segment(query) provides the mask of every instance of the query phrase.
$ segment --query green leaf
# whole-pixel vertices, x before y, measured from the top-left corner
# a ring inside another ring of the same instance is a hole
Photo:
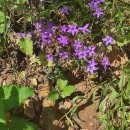
[[[108,45],[110,46],[107,46],[107,49],[110,51],[112,51],[112,45]]]
[[[67,86],[63,88],[61,94],[63,98],[64,98],[71,95],[75,90],[75,87],[71,85],[67,85]]]
[[[107,114],[101,114],[103,115],[98,115],[98,118],[104,123],[102,124],[107,124],[108,122],[107,121],[108,117],[107,119]]]
[[[27,1],[25,0],[19,0],[20,3],[23,4]]]
[[[0,24],[0,33],[1,35],[4,31],[5,24]]]
[[[126,77],[128,77],[124,74],[122,74],[119,82],[118,85],[121,90],[122,86],[123,88],[126,83]]]
[[[117,45],[121,47],[128,44],[129,42],[125,37],[124,41],[122,40],[118,40],[116,43]]]
[[[106,107],[106,104],[107,96],[100,102],[99,107],[99,109],[100,111],[104,111]]]
[[[0,23],[4,22],[5,20],[5,14],[4,13],[0,11]]]
[[[67,80],[59,79],[57,80],[57,84],[60,90],[62,91],[63,88],[64,90],[64,86],[65,88],[68,82]]]
[[[47,61],[46,57],[44,53],[40,53],[39,56],[40,61],[43,66],[46,67],[50,67],[55,66],[55,63],[52,61]]]
[[[47,65],[46,57],[44,53],[40,53],[39,56],[39,60],[40,60],[42,65],[44,66],[48,66]]]
[[[118,95],[118,94],[113,87],[110,87],[111,91],[111,92],[109,96],[110,101],[113,102],[114,100]]]
[[[5,106],[5,110],[7,110],[7,111],[11,109],[12,108],[14,108],[21,105],[21,103],[23,103],[28,97],[32,96],[34,91],[33,89],[28,87],[22,86],[21,87],[16,85],[6,85],[1,87],[0,88],[1,89],[3,89],[4,93],[4,99],[3,101]]]
[[[57,100],[59,97],[59,95],[55,89],[52,89],[48,96],[49,99],[52,100]]]
[[[0,124],[0,129],[3,130],[9,130],[7,126],[3,124]]]
[[[0,100],[0,123],[4,123],[5,125],[6,121],[5,116],[5,111],[4,104],[2,100]],[[0,126],[0,128],[1,128],[1,127]]]
[[[85,68],[86,70],[86,65],[87,63],[83,60],[81,60],[81,64],[84,70]]]
[[[20,47],[25,54],[29,56],[32,56],[33,54],[33,42],[30,38],[26,37],[25,37],[21,39],[20,40]]]
[[[34,124],[25,119],[16,117],[14,117],[11,121],[11,123],[9,125],[10,130],[38,130],[37,126]]]
[[[4,99],[4,91],[0,86],[0,100]]]
[[[50,67],[55,66],[55,63],[52,61],[47,61],[47,66]]]

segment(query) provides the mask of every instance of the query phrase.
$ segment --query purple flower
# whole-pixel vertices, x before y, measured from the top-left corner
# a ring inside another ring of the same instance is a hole
[[[104,0],[98,0],[99,3],[104,3],[106,1]]]
[[[104,13],[101,8],[97,8],[93,14],[95,16],[98,18],[102,15],[104,14]]]
[[[81,48],[82,46],[81,42],[80,42],[76,40],[74,40],[74,42],[73,46],[77,49]]]
[[[59,44],[62,44],[63,47],[68,44],[68,40],[69,40],[67,36],[60,35],[60,37],[56,39],[59,41]]]
[[[47,55],[47,61],[53,61],[54,57],[53,57],[52,53],[51,53]]]
[[[54,22],[52,21],[51,21],[47,22],[47,24],[48,28],[52,28],[54,26]]]
[[[62,14],[66,14],[69,15],[68,10],[69,12],[69,7],[68,9],[65,5],[64,7],[60,8],[60,10]]]
[[[96,46],[88,46],[88,48],[87,52],[89,57],[96,54],[95,52]]]
[[[28,32],[28,34],[27,32],[25,36],[25,33],[17,33],[20,38],[27,37],[31,38],[32,36],[30,32]]]
[[[88,6],[89,6],[91,10],[95,10],[98,9],[99,4],[105,2],[105,0],[92,0],[89,4],[88,2]]]
[[[49,44],[53,41],[51,40],[52,34],[48,31],[46,31],[41,33],[42,41],[42,42],[46,44],[46,43]]]
[[[54,22],[52,21],[48,22],[47,23],[48,29],[45,31],[48,31],[53,34],[55,32],[55,28],[56,30],[57,28],[58,27],[54,26]]]
[[[62,25],[61,27],[60,25],[60,32],[67,32],[68,27],[67,29],[66,25]]]
[[[84,59],[86,62],[86,59],[87,55],[86,50],[83,50],[79,52],[78,55],[78,59]]]
[[[95,67],[98,63],[94,61],[96,60],[93,59],[89,61],[88,60],[88,64],[87,67],[86,72],[90,72],[91,76],[92,75],[94,74],[94,70],[97,70],[99,68]]]
[[[83,27],[80,27],[79,30],[81,30],[83,33],[84,34],[87,32],[91,33],[90,32],[90,30],[88,28],[89,24],[87,24]]]
[[[41,20],[35,23],[34,24],[36,31],[35,29],[36,34],[38,30],[39,31],[42,32],[44,29],[43,20]]]
[[[62,52],[58,54],[60,55],[59,56],[63,57],[61,58],[64,59],[69,59],[69,57],[68,52]]]
[[[74,56],[78,56],[79,52],[79,50],[78,49],[74,49]]]
[[[103,58],[101,63],[106,70],[107,66],[111,65],[110,64],[107,57],[103,57]]]
[[[68,25],[68,27],[69,27],[67,32],[70,32],[72,35],[73,36],[78,32],[77,25],[75,24],[73,25]]]
[[[106,43],[106,46],[110,44],[114,44],[114,39],[112,38],[113,37],[107,36],[101,40],[104,40],[102,41]]]
[[[93,2],[88,3],[88,7],[89,6],[92,11],[94,9],[95,11],[98,7],[99,2],[98,2],[94,0],[91,1]]]

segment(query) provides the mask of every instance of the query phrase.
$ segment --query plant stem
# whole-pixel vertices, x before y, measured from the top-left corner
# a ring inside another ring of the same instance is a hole
[[[28,79],[28,75],[29,65],[29,58],[30,57],[26,56],[26,61],[27,65],[26,72],[26,83],[27,87],[29,83]],[[26,12],[25,5],[23,10],[24,20],[24,33],[26,37]]]

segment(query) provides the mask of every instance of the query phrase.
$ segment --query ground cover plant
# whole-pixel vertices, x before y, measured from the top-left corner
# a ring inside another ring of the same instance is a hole
[[[36,129],[52,130],[54,129],[77,130],[85,128],[91,130],[99,129],[106,130],[130,130],[130,60],[129,62],[130,54],[130,1],[128,0],[65,0],[0,0],[0,47],[1,77],[0,82],[1,86],[0,103],[1,110],[0,119],[0,128],[13,130],[16,129],[23,129],[31,130]],[[92,107],[97,106],[96,115],[93,116],[100,125],[98,127],[90,123],[90,127],[84,126],[78,121],[82,121],[78,113],[85,105],[87,109],[87,103]],[[12,117],[6,119],[6,111]],[[17,126],[21,122],[23,127]],[[14,116],[21,116],[21,119]],[[52,117],[48,116],[51,112]],[[42,119],[42,113],[45,118]],[[14,101],[19,98],[18,102]],[[16,128],[13,126],[17,123]],[[11,91],[15,89],[15,93]],[[90,105],[91,103],[96,105]]]

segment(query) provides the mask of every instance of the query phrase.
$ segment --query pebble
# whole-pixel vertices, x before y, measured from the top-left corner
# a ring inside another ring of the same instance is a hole
[[[93,127],[95,125],[93,124],[95,123],[91,122],[90,121],[89,126]]]

